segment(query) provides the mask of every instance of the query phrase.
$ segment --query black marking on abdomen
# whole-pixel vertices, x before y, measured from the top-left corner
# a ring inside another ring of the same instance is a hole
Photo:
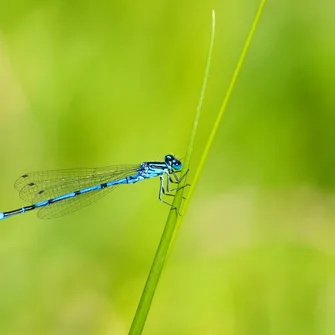
[[[101,187],[101,189],[103,189],[107,187],[107,183],[104,183],[100,185]]]
[[[32,205],[28,206],[17,209],[10,211],[4,212],[3,215],[4,213],[4,218],[6,218],[12,216],[16,214],[24,213],[31,210],[35,209],[36,207],[35,205]]]

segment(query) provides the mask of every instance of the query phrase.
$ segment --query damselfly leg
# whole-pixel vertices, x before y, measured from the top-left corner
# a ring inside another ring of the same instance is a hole
[[[172,189],[170,189],[170,182],[179,184],[184,177],[185,177],[188,172],[188,171],[180,178],[174,174],[175,180],[172,179],[170,174],[167,174],[166,188],[165,190],[164,183],[164,174],[160,175],[160,183],[159,196],[159,200],[165,204],[176,210],[178,215],[181,215],[178,209],[172,204],[162,199],[162,195],[169,196],[175,196],[175,193],[172,194],[171,192],[177,191],[182,189],[188,186],[190,186],[190,184],[186,184],[182,186]],[[181,198],[186,199],[184,196]]]

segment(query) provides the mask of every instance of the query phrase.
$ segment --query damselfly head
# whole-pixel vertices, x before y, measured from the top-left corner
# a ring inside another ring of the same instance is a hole
[[[177,159],[172,155],[166,155],[164,159],[165,163],[167,164],[169,168],[171,168],[176,171],[181,170],[182,166],[182,165],[181,161]]]

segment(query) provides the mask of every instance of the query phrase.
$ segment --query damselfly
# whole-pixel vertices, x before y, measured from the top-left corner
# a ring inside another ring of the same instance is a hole
[[[166,155],[163,162],[144,162],[140,165],[118,166],[112,166],[100,168],[88,169],[57,170],[28,173],[23,175],[15,182],[14,186],[19,192],[21,198],[32,205],[5,212],[0,212],[0,220],[36,209],[39,209],[38,216],[44,219],[56,218],[70,213],[90,204],[115,189],[116,186],[123,184],[133,184],[146,179],[160,177],[159,200],[168,205],[174,208],[170,203],[162,199],[162,195],[174,195],[170,193],[178,190],[186,186],[177,187],[170,190],[170,183],[179,184],[185,175],[181,177],[177,177],[176,173],[181,171],[182,163],[172,155]]]

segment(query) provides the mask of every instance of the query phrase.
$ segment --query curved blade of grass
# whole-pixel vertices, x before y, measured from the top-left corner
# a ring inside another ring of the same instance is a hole
[[[171,209],[169,213],[165,227],[158,247],[138,306],[128,335],[138,335],[142,333],[151,304],[162,270],[180,224],[183,216],[179,216],[176,210]],[[208,140],[203,154],[202,155],[186,200],[182,209],[182,214],[184,214],[199,177],[223,115],[234,87],[236,81],[241,68],[254,33],[261,16],[266,0],[262,0],[259,7],[238,62],[229,86],[211,133]],[[212,28],[211,39],[204,78],[200,97],[194,121],[193,128],[184,161],[182,174],[188,171],[189,165],[199,121],[210,68],[211,57],[214,43],[215,29],[215,13],[213,10],[212,15]],[[177,192],[173,202],[173,206],[179,209],[182,202],[183,189]],[[181,184],[185,186],[185,181]]]
[[[129,332],[129,335],[141,334],[148,314],[155,291],[165,262],[176,227],[178,214],[176,210],[171,209],[168,216],[166,224],[149,273],[138,307]],[[206,66],[201,92],[197,108],[193,126],[186,155],[183,161],[183,168],[181,174],[182,175],[188,171],[189,164],[197,130],[208,79],[212,53],[214,44],[215,28],[215,13],[213,10],[212,15],[212,24],[211,37]],[[179,210],[182,202],[183,189],[182,189],[176,193],[176,194],[172,205]],[[183,180],[180,186],[185,185],[185,180]]]
[[[188,191],[188,194],[182,208],[181,215],[177,218],[177,222],[173,236],[172,241],[171,239],[170,248],[172,245],[179,227],[186,211],[190,200],[201,173],[216,134],[224,113],[225,112],[236,82],[241,69],[243,64],[248,50],[264,9],[265,3],[266,5],[266,0],[261,0],[258,9],[254,18],[245,43],[239,58],[232,77],[229,84],[227,91],[225,95],[220,109],[210,134],[196,170],[192,183]]]

